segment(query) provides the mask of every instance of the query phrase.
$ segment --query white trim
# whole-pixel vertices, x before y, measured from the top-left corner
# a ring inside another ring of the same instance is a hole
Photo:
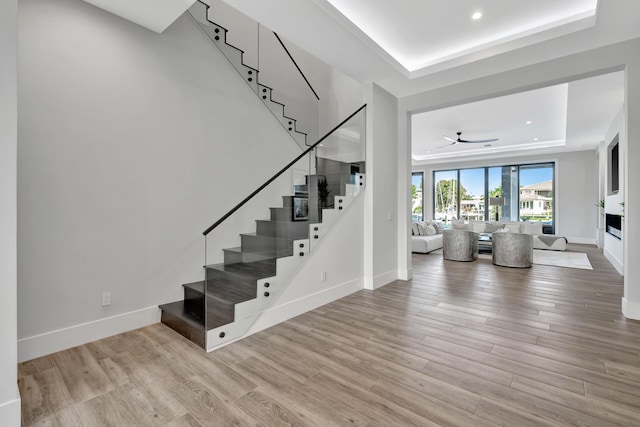
[[[0,420],[2,420],[2,425],[9,427],[19,427],[21,424],[21,401],[19,391],[16,384],[16,398],[14,399],[0,404]]]
[[[22,362],[97,340],[160,322],[161,311],[157,305],[146,308],[64,328],[29,337],[18,339],[18,362]]]
[[[603,251],[603,254],[605,257],[612,265],[617,271],[620,275],[624,275],[624,270],[622,262],[621,262],[615,258],[611,252],[606,249],[606,246]]]
[[[269,309],[262,313],[254,324],[250,329],[247,335],[251,334],[275,325],[312,310],[347,296],[353,293],[364,289],[364,283],[363,278],[358,278],[309,295]]]
[[[407,281],[412,279],[413,275],[413,269],[414,268],[410,267],[409,268],[401,269],[398,270],[398,280],[400,280]]]
[[[622,297],[622,312],[625,317],[629,319],[640,320],[640,303],[628,301],[626,297]]]
[[[596,239],[592,238],[571,237],[567,237],[567,241],[570,243],[581,244],[586,244],[595,245],[597,244]]]
[[[373,278],[373,291],[388,284],[398,279],[399,277],[397,269],[394,269]]]

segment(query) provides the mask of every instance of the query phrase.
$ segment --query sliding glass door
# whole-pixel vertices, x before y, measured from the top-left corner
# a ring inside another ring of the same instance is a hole
[[[457,218],[458,214],[457,205],[458,207],[458,170],[442,171],[434,172],[434,219],[449,223],[452,218]]]
[[[460,205],[459,218],[468,221],[483,221],[485,218],[485,168],[479,168],[475,169],[464,169],[459,171],[460,181]]]
[[[412,172],[412,221],[423,221],[424,218],[423,213],[424,206],[423,201],[424,175],[423,172]]]
[[[519,167],[520,195],[519,208],[519,221],[531,221],[542,222],[545,233],[552,233],[554,228],[554,217],[553,213],[554,199],[554,164],[538,164],[536,165],[524,165]]]

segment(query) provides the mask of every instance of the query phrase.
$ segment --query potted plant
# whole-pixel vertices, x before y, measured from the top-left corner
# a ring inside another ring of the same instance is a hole
[[[325,177],[318,179],[318,198],[320,202],[320,207],[323,208],[329,207],[328,204],[328,198],[331,192],[328,188],[328,183]]]
[[[605,206],[605,202],[603,199],[594,205],[599,208],[600,217],[596,231],[597,246],[601,249],[604,247],[604,229],[605,225],[604,222]]]

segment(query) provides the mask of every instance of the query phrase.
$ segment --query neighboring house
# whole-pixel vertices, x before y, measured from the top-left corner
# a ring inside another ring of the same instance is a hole
[[[16,16],[17,0],[0,3],[0,112],[1,196],[0,227],[2,234],[0,281],[2,324],[0,340],[4,350],[0,363],[0,420],[20,410],[16,389],[16,347],[23,360],[157,321],[157,304],[180,298],[180,284],[196,278],[202,266],[202,230],[281,166],[280,159],[292,157],[296,149],[281,144],[283,132],[255,97],[187,18],[181,18],[160,36],[78,0],[20,0],[20,21]],[[353,111],[363,98],[368,103],[368,184],[364,198],[350,208],[339,233],[332,233],[299,275],[299,281],[328,291],[316,304],[365,288],[370,289],[411,276],[409,191],[411,171],[407,117],[411,111],[428,110],[622,69],[626,71],[626,98],[619,127],[627,165],[640,163],[640,121],[631,118],[640,117],[640,39],[633,34],[610,41],[613,27],[599,27],[459,66],[428,76],[415,75],[386,91],[387,79],[359,80],[362,92],[345,101],[338,87],[320,108],[326,130]],[[607,171],[592,152],[553,154],[559,165],[556,197],[569,196],[600,170]],[[639,191],[625,192],[625,252],[614,255],[630,260],[640,257]],[[624,262],[625,292],[621,308],[627,317],[640,318],[640,266]],[[572,208],[585,212],[596,199],[574,206],[560,205],[559,224],[571,222]],[[640,183],[640,168],[629,168],[625,173],[626,183]],[[337,265],[321,288],[318,273]],[[544,193],[536,193],[532,209],[544,208]],[[101,307],[101,294],[111,292],[112,306]],[[593,241],[593,230],[584,230],[580,238]],[[624,7],[615,2],[601,0],[601,7]],[[282,318],[296,314],[290,307],[279,312]],[[606,206],[618,206],[611,193]],[[20,51],[16,53],[18,23]],[[304,295],[284,295],[291,300]]]
[[[520,192],[520,216],[533,217],[550,217],[552,213],[553,193],[552,180],[542,182],[521,187]]]

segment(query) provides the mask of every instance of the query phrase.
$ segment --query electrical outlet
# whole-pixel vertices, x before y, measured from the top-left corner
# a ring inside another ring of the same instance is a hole
[[[111,305],[111,293],[109,292],[104,292],[102,295],[102,306],[107,306]]]
[[[320,277],[320,279],[323,283],[326,279],[326,272],[324,271],[322,271]]]

